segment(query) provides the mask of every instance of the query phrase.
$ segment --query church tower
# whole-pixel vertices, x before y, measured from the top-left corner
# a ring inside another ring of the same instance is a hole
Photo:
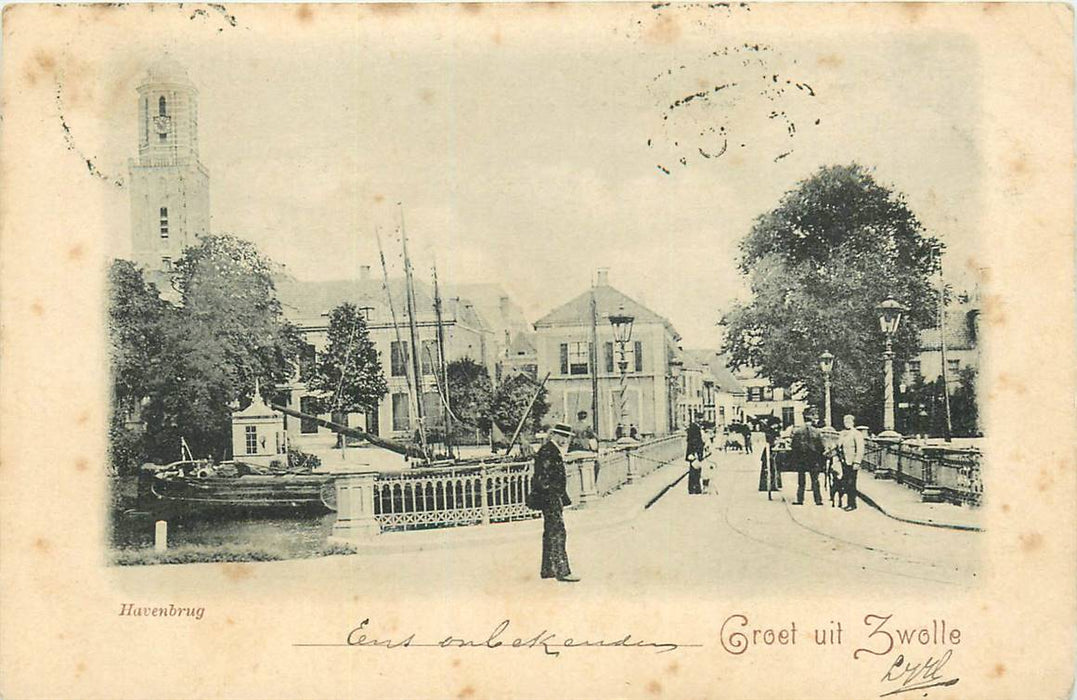
[[[149,271],[169,272],[185,248],[196,244],[196,238],[209,233],[209,174],[198,158],[197,91],[181,65],[168,57],[153,63],[138,88],[138,157],[129,162],[131,209],[132,258],[134,262]]]

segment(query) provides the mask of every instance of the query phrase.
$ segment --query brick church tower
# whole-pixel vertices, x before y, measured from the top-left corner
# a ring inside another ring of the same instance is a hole
[[[199,160],[198,148],[197,91],[181,65],[168,57],[152,64],[138,88],[139,139],[138,156],[129,161],[131,213],[132,256],[134,262],[147,270],[168,273],[185,248],[196,244],[196,238],[209,233],[209,174]]]

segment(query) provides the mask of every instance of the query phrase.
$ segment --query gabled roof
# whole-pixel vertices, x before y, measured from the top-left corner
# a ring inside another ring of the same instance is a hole
[[[512,340],[506,351],[506,355],[510,357],[523,356],[532,356],[537,354],[536,338],[534,333],[518,333]]]
[[[595,296],[597,315],[600,323],[606,323],[610,314],[617,314],[623,305],[624,312],[633,316],[636,324],[662,323],[676,339],[681,337],[669,320],[612,287],[607,285],[601,285],[588,290],[548,313],[534,324],[535,328],[548,327],[590,325],[592,316],[590,304],[592,290]]]

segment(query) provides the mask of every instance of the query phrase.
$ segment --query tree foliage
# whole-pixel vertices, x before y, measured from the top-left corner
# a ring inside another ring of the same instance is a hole
[[[527,410],[527,406],[538,390],[538,395],[523,425],[523,431],[533,434],[541,428],[543,419],[550,408],[545,387],[539,390],[539,385],[524,374],[517,374],[508,378],[499,385],[494,393],[490,407],[490,415],[492,419],[506,436],[510,437]]]
[[[306,380],[309,389],[318,393],[319,412],[344,413],[375,411],[380,401],[389,391],[380,362],[378,352],[371,339],[365,318],[353,303],[344,303],[331,310],[325,348],[318,353],[314,370]]]
[[[447,366],[448,388],[453,414],[469,426],[476,427],[484,431],[490,428],[490,411],[493,394],[492,384],[486,367],[467,357],[450,362]]]
[[[137,412],[145,426],[140,447],[142,458],[164,463],[179,458],[180,437],[185,438],[196,456],[226,457],[230,446],[230,420],[232,408],[250,403],[257,379],[267,397],[293,374],[300,339],[297,330],[283,319],[272,281],[270,264],[251,243],[229,236],[205,236],[178,260],[173,285],[181,296],[178,305],[163,301],[130,262],[116,260],[110,271],[110,325],[115,422]],[[114,445],[130,451],[129,441],[114,439]]]
[[[905,392],[899,396],[900,404],[897,421],[900,429],[907,434],[922,434],[932,437],[945,436],[946,423],[942,376],[929,383],[919,378],[907,387]],[[951,434],[957,437],[972,437],[981,435],[976,387],[977,373],[973,367],[963,367],[956,377],[949,377],[951,385],[950,394]]]
[[[785,194],[775,209],[760,216],[740,245],[739,269],[750,279],[752,301],[737,305],[721,319],[726,332],[724,347],[736,367],[753,366],[778,385],[805,387],[810,402],[820,403],[823,395],[819,355],[828,350],[836,356],[831,380],[834,415],[850,412],[860,421],[878,426],[881,422],[883,339],[875,306],[891,294],[908,308],[894,341],[895,368],[918,350],[920,328],[930,325],[937,297],[928,279],[937,268],[935,249],[942,245],[926,233],[902,196],[878,184],[867,169],[854,165],[824,167]]]

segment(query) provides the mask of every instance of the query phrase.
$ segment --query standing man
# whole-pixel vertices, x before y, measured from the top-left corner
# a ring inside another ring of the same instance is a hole
[[[819,484],[819,473],[824,465],[824,447],[820,431],[813,424],[818,418],[818,412],[810,407],[804,411],[805,423],[793,430],[791,438],[791,458],[798,471],[798,481],[797,496],[794,505],[803,505],[806,474],[810,474],[812,491],[815,505],[823,506]]]
[[[698,421],[698,414],[693,413],[689,424],[687,428],[687,443],[686,460],[694,456],[694,460],[698,463],[703,461],[705,447],[701,428]]]
[[[839,435],[837,453],[843,468],[842,478],[846,495],[846,503],[845,510],[850,511],[856,509],[857,505],[857,475],[865,453],[864,437],[855,427],[855,416],[846,414],[843,419],[844,428]]]
[[[563,458],[573,434],[571,426],[559,423],[551,428],[547,442],[536,452],[532,485],[532,496],[528,504],[542,512],[544,526],[543,531],[541,573],[542,578],[553,578],[566,582],[578,582],[580,578],[572,575],[566,551],[566,532],[563,519],[563,507],[571,503],[566,491],[566,476]]]

